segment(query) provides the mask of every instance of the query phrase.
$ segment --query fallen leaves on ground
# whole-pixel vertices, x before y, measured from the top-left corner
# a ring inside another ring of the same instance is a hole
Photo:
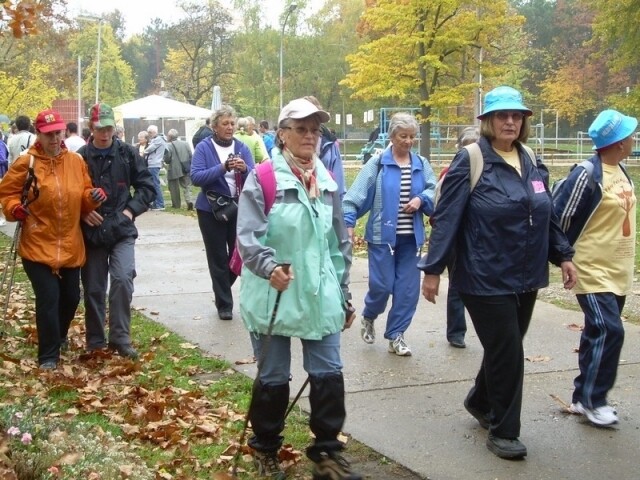
[[[156,466],[157,477],[175,480],[194,479],[197,472],[228,468],[233,457],[226,454],[204,465],[191,451],[197,445],[228,444],[227,451],[238,449],[236,434],[224,434],[233,423],[244,421],[245,413],[236,411],[234,405],[223,404],[216,398],[206,396],[203,386],[197,380],[188,389],[178,388],[170,378],[163,377],[160,370],[163,366],[153,362],[160,350],[168,348],[164,345],[169,333],[152,339],[149,349],[143,352],[139,361],[124,359],[107,349],[84,353],[84,330],[82,317],[75,318],[69,333],[69,351],[62,354],[59,369],[44,372],[38,369],[36,358],[24,358],[35,353],[31,345],[36,343],[35,314],[20,285],[14,287],[5,325],[6,332],[21,332],[25,336],[5,335],[0,360],[0,388],[17,401],[36,396],[46,399],[55,392],[77,392],[77,398],[72,406],[56,416],[69,420],[84,414],[101,414],[121,428],[124,436],[134,445],[146,444],[168,452],[172,460]],[[179,345],[182,350],[169,354],[170,361],[179,362],[198,346],[186,342]],[[290,447],[282,450],[284,468],[297,463],[302,454]],[[196,378],[205,372],[199,367],[185,366],[182,373]],[[9,473],[3,474],[3,463],[0,457],[0,478],[12,478]],[[235,373],[231,368],[219,373],[221,378]],[[127,478],[128,466],[122,465],[122,478]],[[71,451],[60,462],[73,460]]]

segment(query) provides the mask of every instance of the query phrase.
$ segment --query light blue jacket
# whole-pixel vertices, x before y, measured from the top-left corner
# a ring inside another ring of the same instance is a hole
[[[343,199],[344,218],[347,227],[355,227],[356,220],[368,212],[370,212],[365,230],[365,240],[369,243],[395,245],[401,182],[401,170],[393,158],[391,148],[386,148],[381,156],[372,158],[364,165]],[[413,214],[413,225],[418,249],[425,243],[425,234],[423,214],[432,215],[434,208],[436,178],[428,160],[411,152],[411,198],[418,196],[422,201],[421,209]]]
[[[316,340],[341,331],[345,321],[345,301],[350,300],[348,288],[351,259],[351,246],[343,220],[337,184],[320,161],[316,160],[316,178],[320,193],[318,198],[311,200],[301,182],[292,172],[278,148],[274,148],[272,154],[276,183],[276,198],[271,210],[265,215],[265,201],[262,189],[257,182],[255,171],[250,173],[240,195],[237,225],[237,245],[244,264],[241,277],[240,308],[243,321],[250,332],[267,333],[278,292],[270,286],[268,277],[278,264],[290,263],[294,277],[288,288],[282,293],[272,334]]]

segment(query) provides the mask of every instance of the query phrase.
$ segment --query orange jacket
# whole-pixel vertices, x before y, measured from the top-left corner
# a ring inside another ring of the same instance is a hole
[[[81,156],[64,148],[56,157],[47,157],[34,145],[25,153],[16,159],[0,183],[0,200],[7,220],[16,221],[11,212],[20,202],[27,175],[31,154],[34,158],[34,170],[40,194],[35,201],[33,191],[29,191],[28,199],[32,200],[27,207],[30,213],[23,223],[18,252],[22,258],[50,266],[55,273],[61,268],[81,267],[85,261],[85,247],[80,226],[81,214],[89,213],[99,205],[90,198],[90,192],[93,188],[86,163]]]

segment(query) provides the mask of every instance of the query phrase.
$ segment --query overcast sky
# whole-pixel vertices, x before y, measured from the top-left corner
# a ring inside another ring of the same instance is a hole
[[[160,18],[167,24],[175,23],[182,11],[177,5],[177,0],[111,0],[100,2],[93,0],[67,0],[71,19],[82,13],[87,14],[100,15],[117,9],[122,12],[126,22],[126,37],[142,32],[149,21],[154,18]],[[285,0],[264,0],[270,6],[265,10],[271,23],[276,22],[286,3]],[[231,0],[221,0],[220,4],[231,6]]]

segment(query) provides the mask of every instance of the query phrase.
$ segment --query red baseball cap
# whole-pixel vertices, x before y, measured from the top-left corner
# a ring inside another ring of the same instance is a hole
[[[35,127],[37,131],[44,133],[55,131],[64,130],[66,129],[66,124],[62,117],[58,112],[51,109],[46,109],[38,114],[35,121]]]

